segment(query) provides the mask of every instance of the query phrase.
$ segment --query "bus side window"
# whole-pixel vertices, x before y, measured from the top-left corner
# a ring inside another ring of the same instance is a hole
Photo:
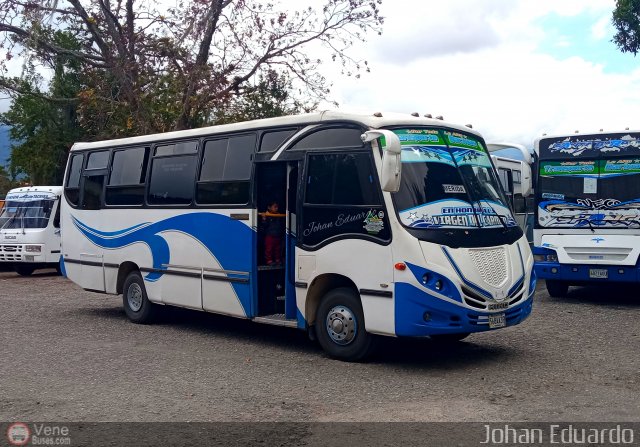
[[[105,197],[105,203],[108,205],[142,205],[144,202],[144,186],[149,155],[149,147],[140,147],[123,150],[114,151],[110,174]]]
[[[80,196],[80,182],[83,162],[84,158],[84,154],[76,154],[70,157],[67,180],[65,187],[65,195],[69,203],[76,206],[78,205]]]
[[[80,197],[81,202],[80,207],[83,209],[96,210],[101,208],[102,204],[105,181],[110,154],[110,150],[104,150],[90,153],[87,161],[87,165],[83,173],[83,178]]]
[[[197,184],[196,200],[198,204],[248,204],[250,196],[250,179],[252,167],[252,156],[255,150],[256,134],[245,134],[222,139],[206,141],[204,148],[201,171]]]
[[[147,202],[152,205],[189,205],[193,202],[194,183],[197,166],[197,140],[159,146],[155,147],[155,154],[151,164],[151,169]]]
[[[61,202],[59,201],[56,202],[57,205],[56,212],[54,216],[53,223],[54,228],[60,228],[60,218]]]

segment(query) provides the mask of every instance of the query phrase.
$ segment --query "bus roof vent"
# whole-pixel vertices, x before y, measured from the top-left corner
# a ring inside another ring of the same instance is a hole
[[[376,112],[372,115],[375,117],[382,117],[382,113],[380,112]]]
[[[575,130],[575,134],[578,134],[579,132],[579,130]]]
[[[410,114],[412,115],[411,116],[415,117],[419,117],[420,116],[418,112],[414,112]]]
[[[465,126],[472,129],[473,128],[472,124],[466,124]]]
[[[443,116],[440,115],[435,117],[437,118],[435,119],[440,120],[444,120]]]
[[[425,114],[424,117],[427,118],[431,118],[429,119],[433,118],[431,114]]]

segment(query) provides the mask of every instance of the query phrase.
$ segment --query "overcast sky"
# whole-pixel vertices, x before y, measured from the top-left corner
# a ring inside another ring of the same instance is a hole
[[[510,141],[532,146],[534,138],[544,134],[584,131],[615,130],[640,128],[640,59],[630,54],[621,54],[611,40],[615,31],[610,21],[616,0],[383,0],[382,12],[386,18],[382,37],[373,36],[357,50],[370,62],[373,71],[356,81],[334,76],[333,96],[344,110],[411,112],[430,113],[460,124],[470,123],[489,141]]]
[[[338,102],[342,110],[431,113],[460,124],[470,123],[490,141],[510,141],[532,146],[533,140],[544,133],[551,134],[579,131],[617,130],[627,128],[640,129],[640,60],[632,55],[620,53],[611,40],[614,32],[610,19],[616,0],[383,0],[382,11],[386,19],[382,36],[370,35],[367,42],[352,49],[351,55],[368,60],[372,71],[358,80],[338,75],[339,68],[325,63],[326,75],[333,81],[332,98]],[[5,111],[9,103],[0,100],[0,111]],[[297,8],[304,4],[301,0],[295,0]]]

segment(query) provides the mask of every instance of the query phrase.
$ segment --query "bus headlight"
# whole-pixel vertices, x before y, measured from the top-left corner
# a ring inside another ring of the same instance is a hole
[[[42,249],[43,248],[39,245],[26,245],[25,247],[25,251],[28,252],[35,252],[40,253]]]
[[[434,286],[437,291],[441,291],[443,288],[443,283],[440,279],[435,282]]]

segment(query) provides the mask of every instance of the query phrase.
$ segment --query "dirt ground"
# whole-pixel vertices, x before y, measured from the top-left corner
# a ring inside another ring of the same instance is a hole
[[[472,336],[453,346],[442,346],[428,340],[386,340],[380,353],[369,363],[344,363],[330,359],[300,331],[185,310],[172,310],[155,326],[134,325],[126,319],[119,297],[91,293],[52,273],[44,271],[26,279],[11,272],[0,273],[0,358],[0,420],[65,421],[462,421],[640,421],[640,292],[632,287],[574,288],[566,299],[550,299],[543,284],[539,284],[532,316],[519,326]]]

